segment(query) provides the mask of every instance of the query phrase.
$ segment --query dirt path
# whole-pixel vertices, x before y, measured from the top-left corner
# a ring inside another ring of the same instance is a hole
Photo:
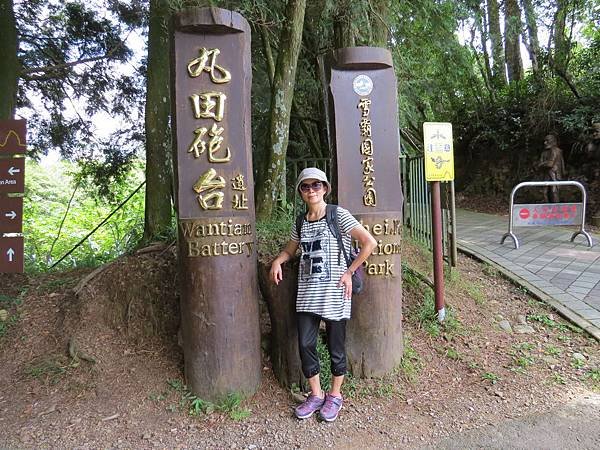
[[[345,386],[346,405],[335,424],[319,423],[315,418],[300,422],[293,417],[294,397],[275,382],[265,355],[262,387],[252,398],[228,405],[203,405],[194,416],[193,398],[183,385],[180,353],[176,341],[177,305],[173,255],[124,257],[102,273],[77,296],[73,290],[89,271],[33,276],[0,275],[0,308],[8,312],[0,330],[0,444],[8,448],[170,448],[412,448],[450,446],[460,436],[462,448],[479,445],[528,446],[534,441],[527,430],[537,430],[551,439],[550,431],[559,429],[558,416],[570,432],[559,433],[566,439],[583,430],[586,421],[570,419],[570,414],[598,422],[591,403],[572,406],[575,399],[599,399],[591,394],[600,390],[600,351],[596,342],[574,329],[553,312],[501,278],[489,268],[461,256],[459,270],[449,277],[447,290],[450,313],[445,328],[432,321],[430,300],[418,280],[407,279],[404,286],[405,359],[396,372],[382,379],[363,380],[349,379]],[[403,256],[414,267],[427,273],[429,263],[417,247],[406,245]],[[523,334],[504,332],[499,325],[506,321],[513,324],[524,320],[531,331]],[[74,340],[79,351],[93,357],[95,362],[70,357],[67,345]],[[596,444],[588,432],[578,448]]]

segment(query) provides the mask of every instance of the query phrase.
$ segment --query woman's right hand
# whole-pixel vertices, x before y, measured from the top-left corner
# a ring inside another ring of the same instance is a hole
[[[282,279],[283,279],[282,268],[280,263],[276,260],[272,263],[272,265],[270,271],[270,278],[277,286]]]

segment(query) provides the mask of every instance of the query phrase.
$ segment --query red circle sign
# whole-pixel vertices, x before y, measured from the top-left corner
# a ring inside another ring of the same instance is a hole
[[[528,209],[526,208],[524,208],[519,211],[519,215],[521,219],[528,219],[530,215],[530,213]]]

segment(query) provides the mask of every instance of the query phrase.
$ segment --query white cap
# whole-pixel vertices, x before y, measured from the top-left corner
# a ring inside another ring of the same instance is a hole
[[[296,184],[296,190],[298,191],[301,184],[304,180],[311,179],[319,180],[325,184],[327,192],[326,191],[325,196],[329,195],[331,191],[330,185],[326,175],[323,171],[317,168],[313,167],[309,167],[304,169],[299,175]]]

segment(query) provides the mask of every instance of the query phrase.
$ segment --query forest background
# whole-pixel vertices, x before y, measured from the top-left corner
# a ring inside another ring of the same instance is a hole
[[[217,6],[238,11],[249,21],[252,31],[252,142],[258,219],[262,222],[279,217],[290,218],[289,194],[286,190],[286,158],[329,157],[319,56],[335,48],[359,45],[382,46],[392,50],[397,78],[402,151],[409,156],[422,153],[422,121],[450,121],[454,128],[457,190],[467,197],[480,197],[505,204],[511,189],[517,182],[540,178],[535,168],[545,133],[557,133],[566,157],[569,178],[582,181],[589,191],[592,213],[600,213],[600,151],[594,152],[591,125],[600,121],[600,0],[425,0],[413,1],[285,0],[198,1],[184,0],[72,0],[0,0],[0,119],[28,118],[28,153],[25,204],[26,271],[47,270],[115,209],[116,213],[67,258],[59,262],[59,268],[100,264],[140,245],[157,240],[173,240],[175,235],[172,186],[169,74],[169,15],[188,6]],[[61,159],[52,165],[38,163],[49,151],[57,151]],[[275,97],[283,98],[283,109],[274,103]]]

